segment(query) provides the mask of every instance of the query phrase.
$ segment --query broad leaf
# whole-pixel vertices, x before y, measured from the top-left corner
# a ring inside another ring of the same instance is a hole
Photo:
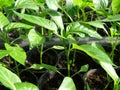
[[[94,58],[99,62],[104,62],[108,63],[112,65],[114,65],[108,55],[104,52],[102,52],[104,51],[100,49],[90,45],[86,44],[81,45],[73,44],[72,48],[75,49],[77,49],[83,51],[89,55],[90,56]]]
[[[16,83],[22,82],[21,81],[18,76],[6,68],[0,65],[0,82],[5,86],[11,89],[12,90],[16,90],[16,87],[13,85]]]
[[[38,87],[31,83],[24,82],[22,83],[15,83],[16,90],[39,90]]]
[[[36,10],[39,10],[39,8],[33,0],[17,0],[15,4],[15,7],[18,8],[24,8]]]
[[[15,23],[11,23],[5,27],[6,31],[8,31],[12,29],[19,28],[30,29],[34,27],[32,26],[27,24],[16,22]]]
[[[96,37],[94,38],[102,39],[102,38],[96,31],[91,28],[90,27],[90,26],[82,24],[78,22],[73,22],[75,23],[71,23],[71,24],[67,26],[67,32],[68,36],[70,34],[75,34],[79,35],[81,33],[85,34],[91,37]]]
[[[19,46],[18,45],[14,46],[10,46],[9,44],[5,43],[5,48],[9,51],[9,55],[15,60],[21,64],[24,65],[25,64],[26,56],[26,52],[23,50],[24,49]]]
[[[57,68],[54,66],[49,65],[45,64],[34,64],[29,68],[37,69],[35,70],[40,70],[44,68],[51,71],[58,72],[59,72]]]
[[[0,59],[1,59],[10,53],[8,52],[10,51],[5,50],[0,50]]]
[[[114,14],[118,13],[120,10],[120,1],[118,0],[112,0],[112,10]]]
[[[24,19],[32,23],[36,24],[45,28],[49,30],[53,30],[53,31],[57,32],[57,27],[55,23],[54,22],[44,18],[36,16],[25,14],[18,13],[14,11],[15,14]]]
[[[1,29],[8,24],[9,24],[9,22],[6,16],[1,12],[0,13],[0,27]]]
[[[28,38],[30,45],[31,50],[34,46],[35,47],[41,45],[45,42],[45,37],[38,32],[33,29],[31,29],[28,34]]]
[[[62,83],[59,88],[58,90],[76,90],[76,88],[74,82],[71,77],[65,77],[63,81],[62,82]]]

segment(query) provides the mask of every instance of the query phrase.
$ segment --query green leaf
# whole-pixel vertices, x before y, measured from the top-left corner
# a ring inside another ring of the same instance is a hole
[[[16,83],[22,82],[21,81],[18,76],[6,68],[0,65],[0,82],[5,86],[13,90],[16,90],[16,87],[13,85]]]
[[[48,9],[47,12],[52,18],[60,29],[63,30],[64,28],[62,17],[62,15],[58,12],[57,11]],[[52,1],[53,0],[51,0],[51,1]]]
[[[113,22],[120,21],[120,15],[118,14],[110,16],[109,16],[101,21],[105,22]]]
[[[73,44],[72,48],[75,49],[77,49],[83,51],[89,55],[90,56],[94,58],[99,62],[104,62],[108,63],[112,65],[114,65],[112,62],[112,61],[108,55],[100,49],[90,45],[86,44],[81,45]]]
[[[101,61],[99,62],[102,67],[107,73],[114,81],[116,84],[118,82],[119,78],[119,77],[116,72],[112,65],[106,62],[103,62]]]
[[[45,64],[34,64],[29,68],[31,68],[35,69],[40,70],[44,68],[51,71],[58,72],[59,72],[57,68],[54,66],[49,65]]]
[[[103,23],[99,21],[91,21],[89,22],[85,22],[88,24],[93,26],[97,28],[101,28],[104,29],[104,23]]]
[[[65,32],[69,35],[70,34],[75,34],[79,35],[81,33],[88,35],[91,37],[98,38],[98,39],[102,39],[102,38],[96,31],[91,28],[90,27],[90,26],[83,24],[82,24],[78,22],[73,22],[75,23],[71,23],[71,24],[67,26],[67,32]]]
[[[94,4],[96,10],[106,10],[107,6],[108,6],[109,0],[92,0]]]
[[[56,5],[57,5],[57,0],[46,0],[46,3],[49,8],[53,10],[57,10],[58,9]]]
[[[1,59],[7,55],[8,53],[9,55],[9,51],[5,50],[0,50],[0,59]]]
[[[80,72],[84,72],[88,71],[88,67],[89,69],[88,64],[81,66],[80,71]]]
[[[62,82],[62,83],[59,88],[58,90],[76,90],[76,88],[74,82],[71,77],[65,77],[63,81]]]
[[[7,25],[8,23],[9,25],[9,22],[6,16],[1,12],[0,13],[0,28],[3,29],[3,27]]]
[[[17,45],[15,46],[10,46],[9,44],[5,43],[5,48],[9,51],[9,55],[15,60],[21,64],[24,65],[25,64],[26,56],[26,51],[25,53],[24,49]]]
[[[112,0],[112,10],[114,14],[115,14],[119,13],[120,9],[120,1],[118,0]]]
[[[33,28],[33,26],[26,24],[18,22],[15,22],[11,23],[5,27],[6,31],[8,31],[12,29],[19,28],[29,29]]]
[[[77,42],[73,36],[72,35],[68,35],[67,38],[67,42],[68,40],[69,44],[76,43],[77,43]]]
[[[38,25],[43,27],[49,30],[53,30],[53,31],[57,32],[57,27],[55,23],[54,22],[44,18],[36,16],[25,14],[18,13],[14,11],[15,14],[24,19],[25,19],[25,20]]]
[[[11,6],[14,2],[14,0],[0,0],[0,8],[4,7],[2,6],[7,6],[7,7]]]
[[[33,0],[17,0],[15,4],[15,8],[18,8],[16,9],[21,8],[27,8],[28,9],[39,10],[39,8]]]
[[[31,50],[32,48],[40,45],[44,43],[45,41],[45,37],[38,32],[33,29],[31,29],[28,34],[28,38],[30,45]]]
[[[65,48],[66,47],[55,45],[57,46],[53,46],[52,48],[58,50],[64,50]]]
[[[15,83],[16,90],[39,90],[38,87],[31,83],[24,82],[22,83]]]

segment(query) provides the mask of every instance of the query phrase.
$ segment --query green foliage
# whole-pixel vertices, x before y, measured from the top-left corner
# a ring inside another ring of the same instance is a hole
[[[76,88],[74,82],[71,77],[64,77],[64,78],[61,85],[58,90],[76,90]]]
[[[11,6],[14,2],[14,0],[0,0],[0,8],[1,10],[3,6],[7,6],[7,7]]]
[[[120,7],[119,9],[120,3],[120,1],[118,0],[112,0],[112,10],[114,14],[116,14],[120,12]]]
[[[32,49],[34,47],[42,45],[45,41],[45,37],[35,30],[33,29],[31,29],[28,34],[28,37],[30,45],[30,49]]]

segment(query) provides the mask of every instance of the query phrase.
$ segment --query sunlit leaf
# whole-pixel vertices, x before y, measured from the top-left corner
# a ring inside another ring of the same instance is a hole
[[[29,29],[33,28],[33,26],[26,24],[17,22],[13,23],[15,22],[11,23],[5,27],[6,31],[10,31],[11,29],[20,28]]]
[[[57,1],[59,0],[46,0],[46,3],[49,8],[53,10],[57,10],[58,9],[56,5],[57,5]]]
[[[76,90],[76,88],[74,82],[71,77],[65,77],[62,82],[62,83],[59,88],[58,90]]]
[[[1,29],[8,24],[9,24],[9,22],[6,16],[1,12],[0,13],[0,27]]]
[[[21,81],[18,76],[6,68],[0,65],[0,82],[4,85],[12,90],[16,90],[16,87],[13,85],[16,83],[22,82]]]
[[[1,59],[7,55],[8,55],[9,51],[5,50],[0,50],[0,59]]]
[[[11,6],[14,2],[14,0],[0,0],[0,8],[4,7],[2,6],[7,6],[7,7]]]
[[[34,46],[35,47],[41,45],[45,42],[45,37],[38,32],[33,29],[31,29],[28,34],[28,38],[30,45],[31,50]]]
[[[24,82],[22,83],[15,83],[16,90],[39,90],[38,87],[31,83]]]
[[[102,62],[100,61],[108,63],[112,65],[114,65],[111,60],[109,56],[104,52],[100,49],[90,45],[86,44],[81,45],[73,44],[72,48],[75,49],[77,49],[83,51],[93,58],[95,58],[95,59],[99,61],[97,62]]]
[[[45,28],[49,30],[53,30],[53,31],[57,32],[57,28],[56,24],[52,21],[44,18],[32,15],[24,14],[18,13],[14,11],[15,14],[24,19],[32,23],[36,24]]]
[[[109,16],[106,18],[101,21],[107,22],[111,22],[120,21],[120,15],[118,14],[110,16]]]
[[[82,24],[78,22],[73,22],[75,23],[71,23],[71,24],[67,26],[67,32],[68,36],[70,34],[75,34],[79,35],[81,33],[88,35],[88,36],[100,39],[102,39],[102,38],[96,31],[91,28],[90,27],[90,26]]]
[[[35,10],[39,10],[39,8],[33,0],[17,0],[15,4],[15,7],[18,8],[26,8]]]
[[[112,0],[112,10],[114,14],[117,14],[120,10],[120,1],[118,0]]]
[[[54,49],[59,50],[63,50],[66,49],[62,46],[61,46],[56,45],[52,47]]]
[[[55,66],[44,64],[34,64],[29,68],[37,69],[35,70],[40,70],[44,68],[51,71],[58,72],[59,72],[57,68]]]
[[[25,53],[24,49],[17,45],[15,46],[10,46],[9,44],[5,43],[5,47],[7,51],[8,50],[9,51],[9,55],[15,60],[21,64],[24,65],[25,64],[26,56],[26,51]]]

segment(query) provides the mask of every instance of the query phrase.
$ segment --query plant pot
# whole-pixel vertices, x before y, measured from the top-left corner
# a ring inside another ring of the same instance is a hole
[[[57,52],[53,49],[51,49],[47,51],[43,54],[42,59],[42,61],[44,64],[53,65],[55,66],[58,62],[58,57]],[[39,64],[40,62],[40,54],[37,48],[33,48],[32,50],[27,52],[27,57],[28,55],[27,60],[28,60],[26,64],[31,66],[33,64]]]
[[[20,74],[20,78],[22,81],[23,82],[29,82],[34,84],[37,85],[37,79],[38,79],[34,73],[30,70],[26,70],[28,71],[22,71]]]
[[[41,76],[38,82],[38,87],[39,85],[40,90],[58,90],[58,89],[62,82],[64,78],[64,77],[57,73],[50,71],[47,72]],[[76,75],[72,77],[72,78],[74,82],[77,89],[78,90],[84,90],[84,84],[83,80],[79,74]],[[60,71],[63,75],[67,76],[67,69],[60,69]],[[71,75],[74,74],[74,71],[71,71]]]

